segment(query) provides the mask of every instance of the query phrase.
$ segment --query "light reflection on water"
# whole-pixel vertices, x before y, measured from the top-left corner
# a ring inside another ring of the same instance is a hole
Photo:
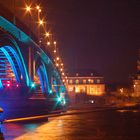
[[[71,115],[58,117],[51,119],[50,118],[48,122],[30,123],[26,124],[27,123],[21,124],[22,123],[15,124],[13,123],[4,125],[5,133],[6,140],[59,140],[124,140],[131,139],[136,140],[140,139],[140,132],[139,134],[140,126],[140,114],[139,110],[123,111],[125,110],[119,110],[117,111],[105,111],[89,113],[76,115]]]
[[[117,112],[123,113],[128,112],[132,112],[136,113],[140,111],[140,110],[136,110],[132,109],[134,110],[122,109],[121,110],[117,110]]]

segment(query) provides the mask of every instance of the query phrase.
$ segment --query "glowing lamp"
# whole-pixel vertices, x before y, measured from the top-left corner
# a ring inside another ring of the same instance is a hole
[[[60,101],[62,100],[60,96],[57,100],[59,101],[57,102],[62,102]]]
[[[33,89],[35,87],[35,83],[32,83],[31,86]]]
[[[10,87],[10,84],[7,84],[7,87]]]
[[[66,100],[64,98],[63,103],[64,106],[66,104]]]
[[[18,83],[16,86],[17,87],[19,87]]]

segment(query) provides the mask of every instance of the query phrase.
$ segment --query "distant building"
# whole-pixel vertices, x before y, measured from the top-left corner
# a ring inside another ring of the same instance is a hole
[[[133,96],[138,97],[140,96],[140,48],[139,50],[139,54],[137,62],[137,72],[134,77],[133,82],[133,87],[134,91]]]
[[[104,95],[105,93],[105,87],[104,78],[100,76],[93,76],[93,74],[90,75],[92,76],[84,76],[76,74],[76,76],[69,76],[67,79],[66,86],[69,93],[70,94],[77,94],[84,93],[88,95],[99,96]]]

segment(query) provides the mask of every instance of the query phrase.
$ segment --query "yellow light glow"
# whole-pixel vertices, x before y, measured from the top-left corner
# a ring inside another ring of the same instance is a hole
[[[42,25],[44,24],[44,21],[43,20],[39,20],[39,24]]]
[[[63,70],[61,67],[60,71],[62,72]]]
[[[31,6],[26,6],[26,11],[29,12],[31,11]]]
[[[135,87],[136,87],[136,85],[132,85]]]
[[[36,9],[39,10],[40,8],[39,4],[38,6],[37,4]]]
[[[64,71],[62,74],[63,75],[65,75]]]
[[[57,68],[59,65],[57,62],[56,64]]]
[[[56,60],[59,60],[61,58],[57,57]]]
[[[47,42],[47,45],[50,46],[50,42]]]
[[[54,41],[54,45],[56,45],[56,41]]]
[[[50,35],[49,31],[48,33],[47,31],[45,34],[46,37],[49,37]]]
[[[65,64],[61,63],[61,67],[62,66]]]

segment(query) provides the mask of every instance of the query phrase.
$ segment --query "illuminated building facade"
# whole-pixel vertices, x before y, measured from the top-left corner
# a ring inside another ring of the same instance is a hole
[[[137,72],[134,77],[133,82],[133,87],[134,91],[133,96],[135,97],[139,97],[140,95],[140,48],[139,51],[139,56],[137,62]]]
[[[73,94],[86,93],[87,95],[100,96],[104,94],[105,92],[105,88],[104,79],[103,77],[89,76],[77,76],[73,77],[68,77],[67,84],[67,89],[69,93],[69,94]]]

